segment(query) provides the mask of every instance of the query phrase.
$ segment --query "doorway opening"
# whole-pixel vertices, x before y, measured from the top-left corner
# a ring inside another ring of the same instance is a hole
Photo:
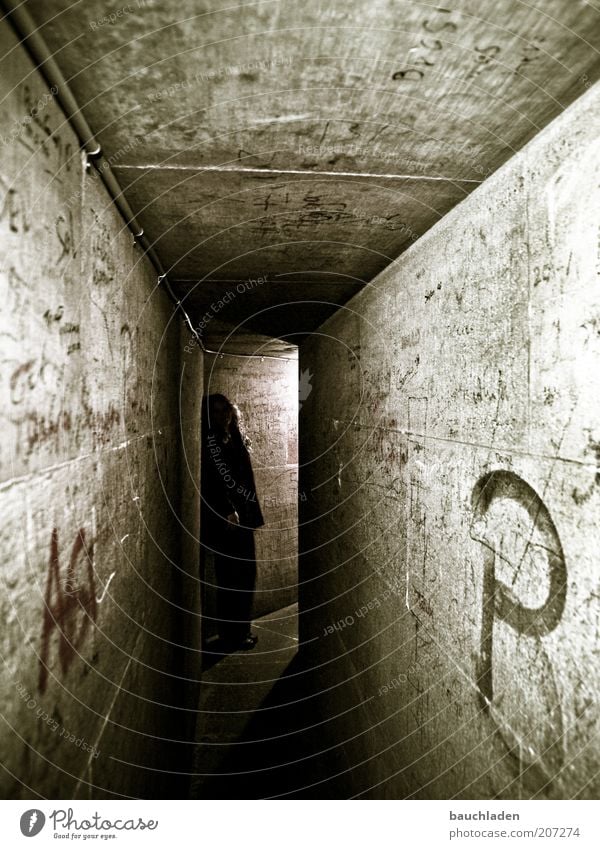
[[[257,499],[265,523],[253,533],[256,556],[256,582],[252,598],[251,631],[258,641],[248,650],[223,648],[219,625],[224,601],[219,602],[219,584],[223,585],[223,565],[209,545],[201,544],[202,668],[191,798],[252,798],[253,792],[262,797],[275,792],[265,778],[279,780],[280,734],[286,736],[297,721],[290,713],[290,688],[299,685],[294,671],[298,661],[298,420],[299,398],[298,347],[277,340],[235,335],[215,353],[205,353],[203,396],[223,395],[240,409],[243,438],[249,449]],[[256,781],[256,762],[272,762],[275,770],[259,773],[264,780]],[[236,789],[232,790],[232,774],[238,775]],[[209,494],[200,493],[204,501]]]
[[[298,567],[298,346],[267,337],[245,334],[231,336],[213,353],[205,354],[203,395],[222,394],[239,407],[255,479],[257,497],[264,519],[264,525],[255,531],[257,574],[252,607],[252,619],[257,621],[257,630],[263,628],[257,620],[269,616],[274,623],[276,611],[292,609],[297,603]],[[217,653],[213,658],[213,648],[218,642],[217,592],[218,586],[215,571],[215,556],[208,545],[201,547],[201,575],[203,666],[209,666],[221,656]],[[297,640],[296,625],[291,630]],[[291,631],[287,621],[285,631]]]

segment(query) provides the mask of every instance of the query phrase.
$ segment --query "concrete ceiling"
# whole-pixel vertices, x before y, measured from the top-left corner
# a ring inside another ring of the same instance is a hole
[[[443,8],[411,0],[272,0],[236,6],[229,0],[161,0],[102,0],[31,0],[25,4],[53,53],[135,212],[195,321],[217,305],[218,320],[277,337],[294,332],[294,343],[376,275],[600,76],[600,12],[583,0],[544,0],[537,4],[515,0],[449,0]]]

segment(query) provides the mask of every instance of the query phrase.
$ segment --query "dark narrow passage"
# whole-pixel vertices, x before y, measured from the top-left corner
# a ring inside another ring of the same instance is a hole
[[[329,779],[348,768],[339,749],[330,750],[323,727],[319,722],[318,695],[313,692],[314,683],[309,669],[303,669],[298,650],[297,623],[297,604],[260,617],[253,625],[261,640],[252,652],[239,652],[224,656],[207,654],[206,668],[203,672],[191,793],[191,799],[242,799],[335,797],[335,782]]]

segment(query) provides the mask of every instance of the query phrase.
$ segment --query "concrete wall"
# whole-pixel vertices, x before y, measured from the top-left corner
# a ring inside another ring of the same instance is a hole
[[[258,572],[253,615],[258,616],[294,603],[297,599],[298,445],[298,358],[283,359],[205,355],[204,387],[207,394],[220,392],[238,404],[243,414],[246,431],[252,442],[252,461],[258,496],[266,524],[255,533]],[[214,616],[214,576],[210,554],[205,554],[205,610],[204,633],[208,636],[211,632],[211,621]],[[237,341],[234,335],[226,347],[234,349]]]
[[[11,797],[159,796],[175,792],[176,781],[151,770],[164,767],[174,750],[163,738],[184,737],[193,717],[179,676],[194,668],[198,638],[198,434],[202,373],[200,356],[186,364],[180,404],[181,327],[165,294],[156,288],[157,276],[119,217],[94,169],[85,170],[76,139],[48,89],[7,26],[1,26],[1,89],[2,162],[0,176],[0,323],[2,422],[0,442],[1,577],[0,794]],[[179,449],[181,432],[186,449],[184,458]]]
[[[600,346],[598,136],[600,129],[600,89],[588,92],[301,346],[301,368],[314,372],[313,391],[301,409],[301,490],[309,493],[301,514],[301,641],[307,662],[317,662],[329,717],[339,716],[323,728],[329,745],[340,744],[349,770],[340,779],[340,792],[385,797],[597,797],[600,792],[598,718],[600,447]]]

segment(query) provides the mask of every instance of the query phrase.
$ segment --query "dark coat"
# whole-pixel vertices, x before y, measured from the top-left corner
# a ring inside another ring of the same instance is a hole
[[[256,492],[255,482],[249,453],[241,436],[236,431],[228,441],[224,442],[222,436],[212,430],[203,435],[201,465],[201,533],[203,541],[210,543],[218,541],[228,529],[226,517],[236,510],[240,519],[240,526],[255,529],[264,525],[264,519]]]

